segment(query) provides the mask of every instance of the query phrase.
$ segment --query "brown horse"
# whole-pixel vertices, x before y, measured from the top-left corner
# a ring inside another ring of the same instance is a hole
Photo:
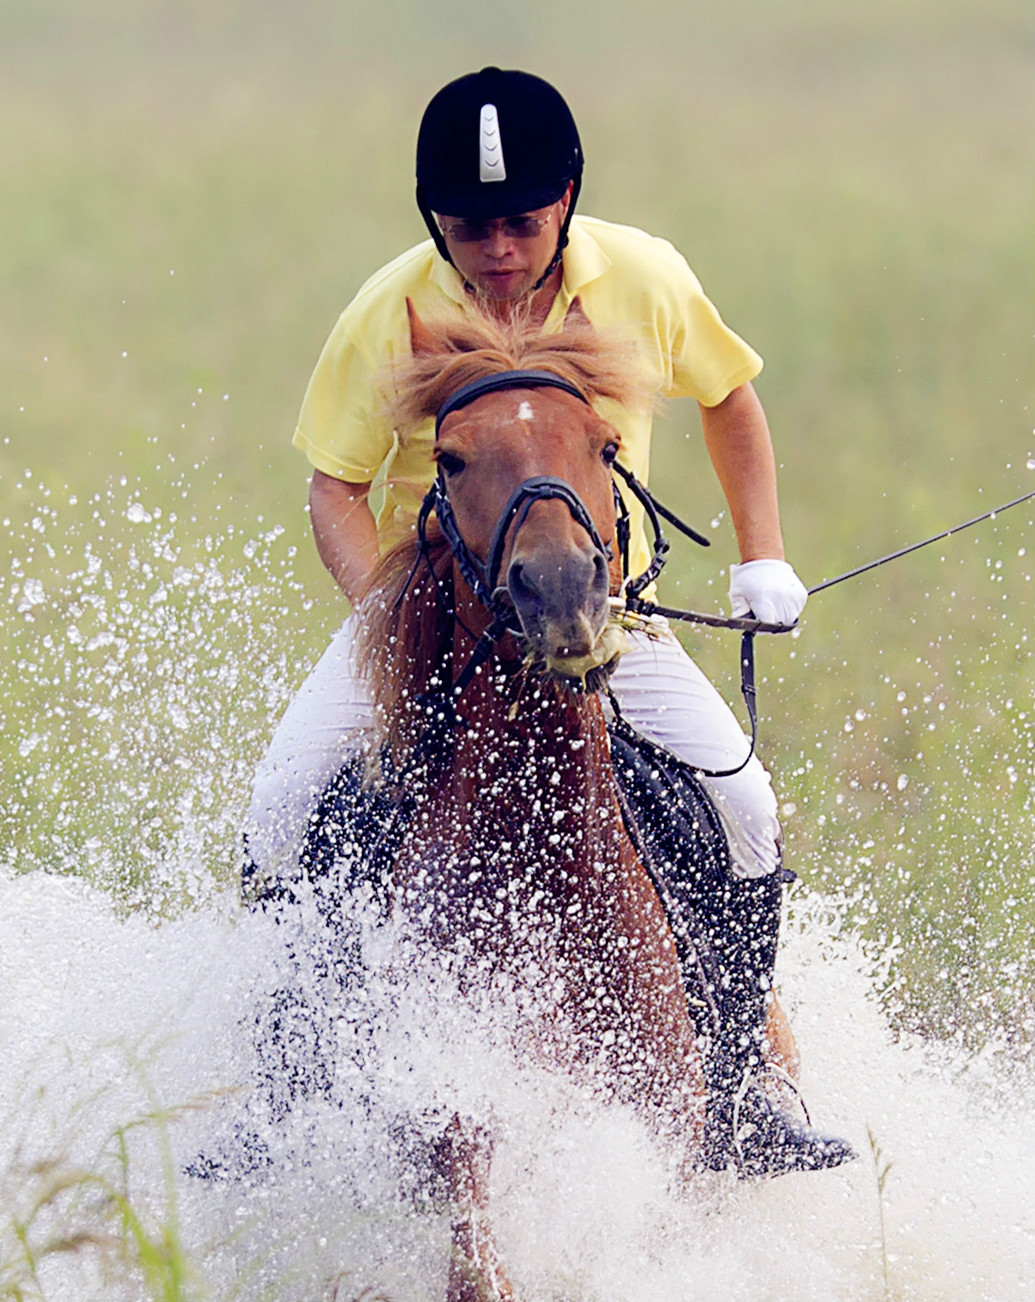
[[[465,390],[465,402],[441,419],[433,450],[442,487],[437,509],[462,543],[459,556],[438,530],[386,556],[363,606],[363,654],[388,747],[420,796],[393,874],[395,904],[411,933],[446,962],[496,971],[534,998],[548,985],[538,1038],[540,1056],[640,1108],[691,1156],[700,1138],[704,1081],[673,939],[664,910],[623,823],[598,688],[620,652],[621,634],[609,620],[609,595],[618,580],[614,562],[616,514],[610,466],[620,445],[616,430],[594,412],[589,400],[641,401],[639,382],[623,354],[577,319],[552,339],[486,322],[427,328],[410,308],[413,359],[392,377],[400,394],[393,413],[400,427],[413,426]],[[449,1302],[512,1296],[492,1243],[487,1211],[488,1140],[456,1119],[443,1151],[456,1211]],[[502,613],[491,654],[466,678],[455,721],[450,689],[468,664],[478,640]],[[471,381],[532,369],[557,382],[507,377],[505,387],[471,395]]]

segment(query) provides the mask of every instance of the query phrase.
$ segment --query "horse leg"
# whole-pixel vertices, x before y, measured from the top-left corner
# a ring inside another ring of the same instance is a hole
[[[489,1179],[492,1155],[492,1139],[485,1128],[458,1116],[452,1121],[439,1147],[440,1169],[446,1180],[453,1209],[451,1253],[447,1294],[447,1302],[513,1302],[512,1287],[500,1261],[493,1237],[489,1215]]]

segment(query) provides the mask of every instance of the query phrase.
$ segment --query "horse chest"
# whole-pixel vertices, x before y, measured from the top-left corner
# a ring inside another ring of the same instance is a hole
[[[474,938],[481,952],[541,957],[546,951],[574,962],[626,966],[648,935],[664,925],[656,898],[624,830],[606,754],[594,739],[557,729],[552,719],[549,726],[499,737],[491,744],[475,728],[458,744],[452,769],[422,804],[396,878],[401,906],[429,938],[448,947]]]

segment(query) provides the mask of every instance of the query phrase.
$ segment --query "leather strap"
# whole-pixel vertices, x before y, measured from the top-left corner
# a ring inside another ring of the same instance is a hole
[[[590,401],[575,385],[550,372],[539,370],[510,370],[485,376],[461,387],[444,403],[437,413],[435,433],[437,439],[442,423],[448,415],[467,406],[487,394],[499,391],[523,388],[549,387],[558,389],[573,396],[588,406]]]

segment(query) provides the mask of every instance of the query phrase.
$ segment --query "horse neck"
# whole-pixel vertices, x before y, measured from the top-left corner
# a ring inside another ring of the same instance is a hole
[[[553,684],[522,671],[510,672],[497,661],[476,676],[458,707],[467,725],[457,736],[452,765],[444,781],[444,794],[461,826],[489,822],[498,833],[527,839],[537,828],[545,841],[581,828],[577,839],[581,854],[594,861],[609,857],[625,835],[612,771],[604,714],[598,696],[572,696],[559,692]],[[464,664],[459,646],[456,664]]]

